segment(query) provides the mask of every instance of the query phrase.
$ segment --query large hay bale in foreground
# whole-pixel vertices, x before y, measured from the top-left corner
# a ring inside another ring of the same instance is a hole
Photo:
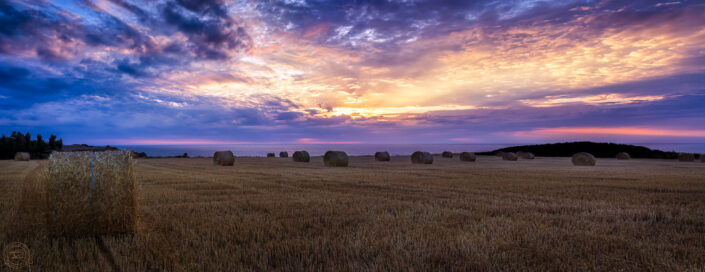
[[[628,160],[630,159],[630,155],[628,153],[624,152],[621,152],[616,155],[616,159],[621,160]]]
[[[47,210],[47,229],[52,236],[89,236],[96,235],[134,232],[137,219],[137,201],[135,181],[134,161],[130,150],[91,152],[52,152],[46,167],[41,175],[46,194]]]
[[[275,153],[267,153],[267,157],[270,158],[271,158],[275,157]]]
[[[476,156],[474,153],[470,152],[461,152],[459,156],[461,161],[465,161],[472,162],[476,161]]]
[[[446,151],[442,152],[442,157],[445,158],[451,158],[453,157],[453,153],[449,151]]]
[[[340,167],[347,167],[348,165],[349,160],[348,156],[345,152],[341,151],[328,151],[324,154],[323,158],[324,164],[325,166]]]
[[[519,151],[518,153],[517,151],[517,156],[522,159],[534,159],[535,157],[534,153],[528,152]]]
[[[429,152],[415,151],[411,156],[411,160],[413,164],[432,164],[433,162],[433,157]]]
[[[593,166],[596,164],[596,160],[594,156],[592,154],[584,152],[580,152],[575,154],[570,158],[574,166]]]
[[[504,161],[505,160],[512,161],[517,161],[518,159],[518,157],[516,153],[512,152],[504,152],[502,157]]]
[[[376,161],[390,161],[391,159],[390,155],[388,152],[384,151],[385,152],[376,152],[374,157]]]
[[[30,154],[26,152],[17,152],[16,154],[15,152],[14,160],[17,161],[29,161],[30,159]]]
[[[229,151],[218,151],[214,153],[213,158],[213,163],[217,165],[226,166],[233,166],[234,164],[235,158],[232,152],[232,151],[227,150]]]
[[[691,162],[695,161],[695,157],[694,154],[690,153],[680,153],[678,156],[678,160],[682,162]]]
[[[283,151],[279,153],[279,156],[283,158],[287,158],[288,156],[288,152],[284,151]]]
[[[306,151],[295,151],[292,156],[294,162],[309,162],[310,160],[310,156],[308,152]]]

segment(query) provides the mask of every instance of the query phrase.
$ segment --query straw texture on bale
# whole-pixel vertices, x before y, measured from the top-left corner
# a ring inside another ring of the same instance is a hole
[[[287,158],[288,156],[288,152],[282,151],[284,152],[280,152],[279,155],[279,156],[283,158]]]
[[[504,161],[505,160],[512,161],[517,161],[518,159],[518,157],[516,153],[510,152],[504,152],[502,157]]]
[[[324,154],[323,158],[324,164],[325,166],[338,167],[347,167],[348,165],[349,160],[348,156],[345,152],[341,151],[328,151]]]
[[[375,155],[375,160],[378,161],[390,161],[391,159],[390,155],[388,152],[384,151],[385,152],[376,152]]]
[[[267,157],[271,158],[274,157],[275,157],[275,153],[267,153]]]
[[[233,151],[218,151],[214,153],[213,158],[213,163],[217,165],[226,166],[233,166],[234,164],[235,158],[232,152]]]
[[[445,158],[451,158],[453,157],[453,153],[449,151],[446,151],[442,152],[442,157]]]
[[[47,231],[54,236],[81,236],[126,233],[134,232],[137,219],[137,202],[136,181],[134,167],[134,161],[130,150],[94,152],[54,152],[50,157],[46,167],[41,174],[41,182],[46,190],[47,215]]]
[[[428,152],[416,151],[411,155],[411,159],[412,163],[417,164],[432,164],[433,162],[433,156]]]
[[[294,162],[309,162],[310,160],[310,156],[308,152],[306,151],[295,151],[292,156]]]
[[[621,160],[628,160],[630,159],[630,155],[628,153],[624,152],[621,152],[616,155],[616,159]]]
[[[30,159],[30,154],[26,152],[17,152],[16,154],[15,152],[14,160],[17,161],[29,161]]]
[[[694,154],[690,153],[680,153],[678,157],[678,160],[682,162],[691,162],[695,161],[695,157]]]
[[[534,153],[528,152],[519,151],[518,153],[517,151],[517,156],[522,159],[534,159],[535,157]]]
[[[461,161],[473,162],[476,161],[476,156],[474,153],[470,152],[461,152],[459,156]]]
[[[571,161],[573,165],[578,166],[593,166],[596,164],[596,160],[594,156],[592,154],[585,152],[580,152],[575,154],[571,157]]]

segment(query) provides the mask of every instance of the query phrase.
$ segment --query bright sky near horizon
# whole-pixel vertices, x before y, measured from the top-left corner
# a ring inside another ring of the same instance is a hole
[[[519,143],[582,140],[634,142],[705,142],[705,1],[620,1],[616,0],[546,1],[533,0],[423,1],[321,1],[299,0],[265,1],[190,0],[0,1],[0,132],[8,134],[14,130],[60,135],[68,143],[113,144],[242,143]]]

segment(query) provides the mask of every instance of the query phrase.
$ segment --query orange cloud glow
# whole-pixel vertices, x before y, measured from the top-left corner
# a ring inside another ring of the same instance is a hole
[[[400,64],[366,63],[376,52],[353,51],[345,48],[321,46],[293,35],[286,34],[260,33],[270,42],[259,44],[245,57],[226,65],[207,63],[193,64],[198,68],[220,73],[221,81],[195,73],[168,74],[160,84],[165,88],[152,91],[165,92],[175,88],[181,94],[207,95],[220,98],[225,106],[244,106],[263,94],[286,98],[301,106],[298,111],[309,109],[327,109],[321,116],[381,117],[407,113],[422,113],[444,109],[455,110],[472,109],[482,105],[485,100],[540,90],[569,92],[574,90],[674,74],[685,68],[677,64],[691,49],[705,40],[705,30],[688,33],[672,33],[667,27],[616,31],[607,31],[592,39],[579,40],[559,34],[577,31],[574,26],[551,25],[547,26],[520,26],[490,33],[475,29],[450,34],[436,39],[411,41],[395,57],[408,58],[410,62]],[[661,100],[664,96],[625,96],[615,92],[601,95],[568,97],[550,96],[544,99],[522,100],[521,102],[533,107],[549,107],[567,103],[616,104]],[[501,43],[468,43],[469,40],[504,41]],[[443,50],[460,44],[464,45],[461,50]],[[590,16],[578,20],[594,20]],[[323,26],[311,31],[323,31]],[[461,97],[474,97],[468,100]]]
[[[542,99],[519,100],[523,103],[532,107],[551,107],[574,103],[581,103],[593,105],[606,104],[627,104],[648,101],[655,101],[664,99],[664,96],[627,96],[614,93],[612,94],[608,94],[588,96],[569,97],[561,96],[549,96]]]

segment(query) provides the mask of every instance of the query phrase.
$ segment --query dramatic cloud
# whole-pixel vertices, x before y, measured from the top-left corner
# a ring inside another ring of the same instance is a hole
[[[705,89],[705,4],[697,1],[488,1],[288,1],[103,0],[99,1],[0,1],[0,127],[5,131],[21,129],[39,133],[59,133],[69,142],[113,143],[131,141],[139,143],[289,142],[293,143],[390,142],[442,143],[447,142],[533,142],[568,139],[640,139],[658,141],[705,141],[698,124],[704,123]]]

